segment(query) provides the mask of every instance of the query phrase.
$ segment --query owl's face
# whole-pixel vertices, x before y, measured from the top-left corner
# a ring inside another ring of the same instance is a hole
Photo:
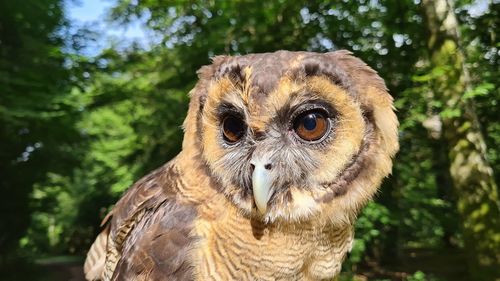
[[[322,54],[299,52],[282,52],[233,57],[218,57],[212,66],[201,70],[201,81],[192,94],[197,105],[196,126],[198,149],[218,189],[244,213],[268,221],[302,221],[321,216],[336,222],[350,221],[357,211],[375,192],[382,178],[391,171],[391,158],[397,150],[397,122],[392,109],[392,100],[386,92],[383,81],[365,64],[344,52]]]

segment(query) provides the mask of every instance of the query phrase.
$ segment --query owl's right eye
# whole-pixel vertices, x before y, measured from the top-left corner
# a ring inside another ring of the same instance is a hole
[[[230,143],[234,143],[240,140],[243,136],[246,130],[246,126],[243,120],[240,118],[236,116],[232,115],[228,115],[223,119],[222,124],[222,128],[224,139],[226,142]]]

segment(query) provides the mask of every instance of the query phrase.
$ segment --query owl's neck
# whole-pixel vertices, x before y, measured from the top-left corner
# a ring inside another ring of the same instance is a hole
[[[199,152],[199,148],[194,148],[188,149],[185,148],[171,161],[170,165],[173,165],[177,169],[179,178],[183,183],[179,191],[182,199],[189,201],[190,203],[199,204],[208,200],[221,200],[223,196],[217,190],[216,183],[211,178],[208,169]]]

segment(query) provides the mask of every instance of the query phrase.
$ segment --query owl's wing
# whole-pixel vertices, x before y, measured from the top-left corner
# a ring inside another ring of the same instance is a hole
[[[110,221],[105,229],[98,237],[92,246],[88,254],[84,268],[87,280],[191,280],[191,268],[189,250],[195,239],[190,234],[193,222],[196,217],[196,209],[194,205],[180,204],[176,198],[179,186],[182,182],[175,166],[167,164],[142,179],[129,189],[112,210]]]

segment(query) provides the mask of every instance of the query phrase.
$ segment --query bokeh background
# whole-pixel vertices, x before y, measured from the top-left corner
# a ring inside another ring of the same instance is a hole
[[[392,176],[385,181],[376,199],[365,208],[356,225],[356,241],[352,252],[344,265],[341,280],[500,280],[500,218],[498,188],[500,173],[499,79],[500,75],[500,0],[482,0],[242,1],[80,0],[0,0],[0,280],[81,280],[81,265],[87,249],[99,231],[100,221],[113,204],[132,183],[171,158],[179,151],[182,138],[181,124],[187,111],[188,93],[196,81],[196,69],[208,64],[213,55],[275,51],[281,49],[325,52],[347,48],[379,72],[394,97],[400,123],[401,150],[396,158]]]

